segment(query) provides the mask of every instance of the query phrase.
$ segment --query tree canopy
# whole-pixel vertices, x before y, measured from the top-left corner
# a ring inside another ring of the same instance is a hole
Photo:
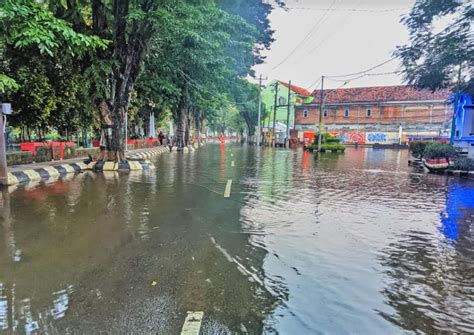
[[[473,31],[474,13],[474,6],[471,1],[453,0],[417,0],[410,13],[401,20],[407,26],[410,36],[410,43],[397,48],[395,55],[401,59],[405,78],[408,83],[420,88],[428,88],[434,90],[450,87],[455,92],[466,92],[474,95],[474,35]]]
[[[248,127],[249,135],[253,132],[256,116],[256,88],[245,79],[252,74],[252,66],[262,61],[260,50],[269,46],[272,41],[268,18],[272,6],[260,0],[244,1],[210,0],[124,0],[44,1],[40,3],[33,0],[7,0],[0,11],[4,60],[0,77],[0,88],[14,104],[15,115],[11,118],[14,125],[38,132],[53,128],[63,132],[80,128],[111,129],[106,132],[111,150],[117,152],[116,160],[123,159],[124,120],[126,114],[131,120],[129,127],[145,124],[151,114],[160,119],[170,115],[177,124],[177,139],[180,146],[186,145],[193,131],[199,133],[204,123],[212,124],[224,113],[234,111]]]

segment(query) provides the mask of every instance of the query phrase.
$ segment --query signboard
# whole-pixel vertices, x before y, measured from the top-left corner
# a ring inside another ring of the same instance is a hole
[[[9,115],[12,113],[11,104],[12,103],[2,103],[2,114]]]

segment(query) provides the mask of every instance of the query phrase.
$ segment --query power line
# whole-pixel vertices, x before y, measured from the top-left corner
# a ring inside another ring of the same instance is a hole
[[[365,70],[353,73],[343,75],[339,75],[327,76],[329,78],[334,78],[347,77],[362,74],[368,72],[369,72],[388,63],[396,59],[396,57],[394,56],[389,59],[383,62],[369,68]]]
[[[369,72],[390,62],[396,59],[397,58],[396,56],[392,56],[391,58],[366,70],[354,73],[342,75],[340,75],[326,76],[329,78],[334,78],[347,77],[355,75],[363,74],[364,73]],[[430,37],[432,39],[444,33],[454,27],[461,22],[465,20],[465,18],[460,18],[460,19],[451,24],[447,27],[439,32]],[[430,41],[425,41],[425,43],[423,44],[418,45],[418,47],[422,47]]]
[[[330,77],[327,79],[338,82],[343,82],[356,80],[363,77],[370,76],[381,76],[395,74],[399,74],[402,72],[400,71],[391,71],[393,72],[374,73],[364,73],[356,77],[347,79],[334,79]]]
[[[334,6],[337,1],[338,0],[333,0],[333,1],[328,9],[324,13],[316,23],[310,30],[306,35],[296,46],[282,61],[272,68],[273,71],[285,62],[295,53],[297,49],[301,47],[312,34],[317,30],[324,19],[329,12],[329,8],[330,9]]]
[[[204,87],[191,78],[185,73],[181,70],[178,70],[186,81],[193,86],[198,89],[205,93],[218,99],[226,101],[229,104],[239,105],[243,105],[257,100],[258,96],[250,100],[243,102],[237,102],[231,101],[224,97],[213,93],[204,88]]]
[[[314,87],[318,85],[319,85],[319,84],[321,81],[322,80],[320,76],[317,81],[316,81],[312,84],[306,88],[304,89],[308,90],[312,87]]]
[[[302,7],[287,7],[288,9],[293,10],[300,10],[321,11],[338,11],[359,12],[380,13],[388,12],[392,12],[406,10],[411,8],[409,7],[394,8],[386,9],[375,10],[373,9],[369,9],[347,8],[330,8],[324,9],[324,8]]]
[[[342,26],[344,26],[346,22],[347,24],[347,20],[351,15],[350,11],[344,18],[337,23],[337,29],[333,29],[317,44],[310,50],[308,54],[311,55],[313,54],[316,49],[317,49],[336,32],[340,30]],[[362,0],[359,0],[356,6],[358,7],[361,4]]]

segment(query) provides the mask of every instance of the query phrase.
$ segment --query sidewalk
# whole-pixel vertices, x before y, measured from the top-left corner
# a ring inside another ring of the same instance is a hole
[[[8,185],[12,185],[34,181],[43,180],[47,180],[51,178],[57,178],[72,173],[95,169],[96,161],[86,165],[84,162],[89,157],[79,157],[77,158],[21,165],[14,166],[8,168]],[[126,156],[129,161],[121,164],[112,162],[106,162],[100,166],[101,170],[116,171],[120,169],[127,170],[146,170],[155,168],[153,164],[145,159],[165,152],[170,152],[166,146],[158,146],[158,147],[138,149],[127,151]]]
[[[27,164],[21,165],[16,165],[8,168],[8,172],[13,172],[39,168],[50,167],[58,165],[78,163],[88,159],[88,157],[77,157],[75,158],[67,159],[51,161],[38,163]],[[169,149],[165,146],[159,146],[157,147],[147,148],[130,150],[126,152],[126,157],[131,159],[135,159],[135,156],[142,154],[146,154],[146,157],[150,157],[155,155],[150,155],[151,153],[158,154],[162,152],[155,152],[156,149],[163,148],[169,151]],[[146,158],[144,156],[140,158]]]

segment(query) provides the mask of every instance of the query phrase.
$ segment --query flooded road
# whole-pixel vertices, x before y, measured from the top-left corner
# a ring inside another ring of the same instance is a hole
[[[302,151],[211,144],[188,154],[165,154],[155,159],[156,171],[127,174],[111,173],[98,174],[86,173],[51,184],[31,185],[4,192],[0,204],[0,333],[91,334],[180,334],[187,311],[204,311],[201,334],[262,333],[299,334],[374,334],[474,332],[474,183],[466,180],[416,173],[407,166],[407,151],[348,149],[345,154],[325,154],[318,159]],[[223,197],[229,178],[232,182],[229,199]]]

